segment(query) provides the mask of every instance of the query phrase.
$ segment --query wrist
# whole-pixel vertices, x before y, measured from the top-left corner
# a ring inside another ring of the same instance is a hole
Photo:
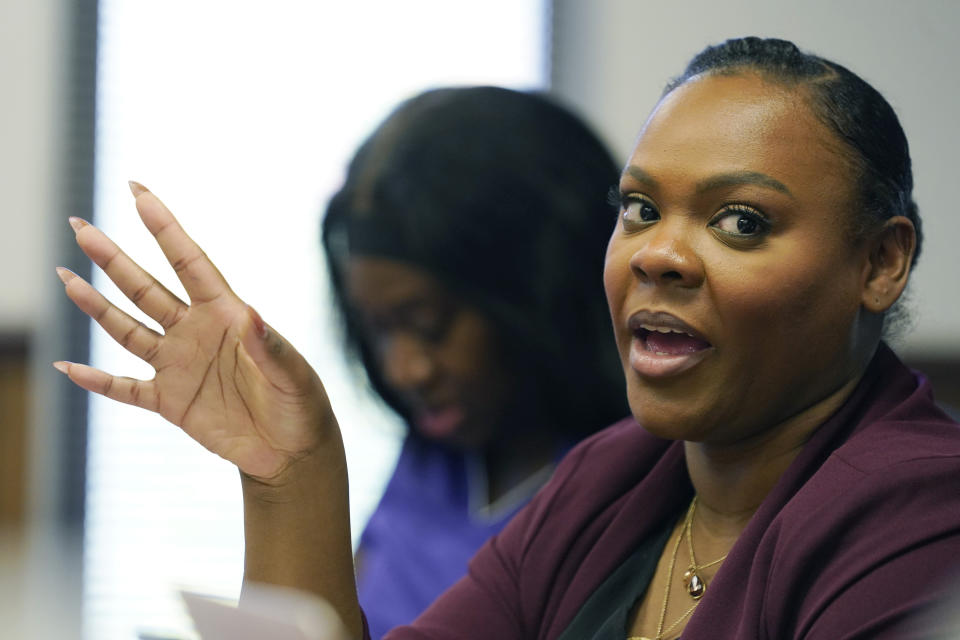
[[[294,503],[300,501],[315,501],[319,493],[346,491],[347,484],[347,466],[341,442],[338,437],[291,460],[280,472],[268,478],[255,476],[240,470],[241,486],[245,503],[251,504],[260,503],[267,505],[274,505]]]

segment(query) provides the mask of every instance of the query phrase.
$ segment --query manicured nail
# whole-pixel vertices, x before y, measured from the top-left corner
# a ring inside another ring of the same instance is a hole
[[[77,232],[84,227],[89,225],[89,223],[83,219],[75,216],[68,217],[68,221],[70,225],[76,233]]]
[[[144,186],[141,183],[131,180],[127,182],[132,193],[135,198],[143,193],[150,191]]]
[[[262,339],[266,339],[268,335],[268,330],[262,318],[254,308],[248,305],[248,307],[257,335]]]
[[[58,276],[65,285],[69,283],[72,280],[78,276],[68,269],[63,267],[56,267],[56,271]]]
[[[71,363],[64,361],[57,361],[52,363],[53,367],[62,373],[66,375],[69,373],[69,367]]]

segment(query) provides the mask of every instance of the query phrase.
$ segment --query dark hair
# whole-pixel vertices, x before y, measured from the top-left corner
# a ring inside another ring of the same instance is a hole
[[[839,64],[800,50],[795,44],[785,40],[744,37],[706,48],[694,57],[681,75],[671,81],[664,90],[665,95],[700,74],[733,74],[750,70],[780,83],[801,85],[806,89],[814,115],[845,144],[846,155],[857,174],[859,205],[858,215],[852,220],[851,229],[856,240],[891,217],[901,215],[910,219],[916,230],[915,266],[922,244],[922,228],[917,206],[912,197],[913,179],[907,138],[893,109],[878,91],[858,76]]]
[[[531,418],[564,434],[583,435],[626,415],[622,374],[601,284],[605,247],[615,220],[605,200],[606,190],[618,181],[619,171],[606,148],[578,118],[543,96],[493,87],[431,89],[401,104],[359,148],[349,166],[344,185],[330,200],[321,231],[335,300],[343,318],[348,346],[359,355],[374,389],[406,419],[404,409],[380,374],[372,351],[344,294],[343,270],[350,255],[372,255],[400,260],[425,269],[451,292],[493,324],[513,372],[524,385],[524,400],[533,406]]]

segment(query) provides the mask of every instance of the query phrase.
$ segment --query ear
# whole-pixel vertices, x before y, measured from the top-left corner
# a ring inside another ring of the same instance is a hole
[[[884,312],[896,302],[906,287],[916,246],[916,235],[913,223],[905,216],[894,216],[887,220],[879,231],[873,234],[867,241],[870,245],[869,260],[865,267],[861,303],[866,310],[879,314]]]

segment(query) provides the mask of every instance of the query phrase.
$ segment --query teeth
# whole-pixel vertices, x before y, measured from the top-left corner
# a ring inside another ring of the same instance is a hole
[[[689,333],[672,329],[665,328],[646,325],[640,324],[641,328],[649,331],[663,334],[667,334],[674,333],[682,335],[690,335]]]

